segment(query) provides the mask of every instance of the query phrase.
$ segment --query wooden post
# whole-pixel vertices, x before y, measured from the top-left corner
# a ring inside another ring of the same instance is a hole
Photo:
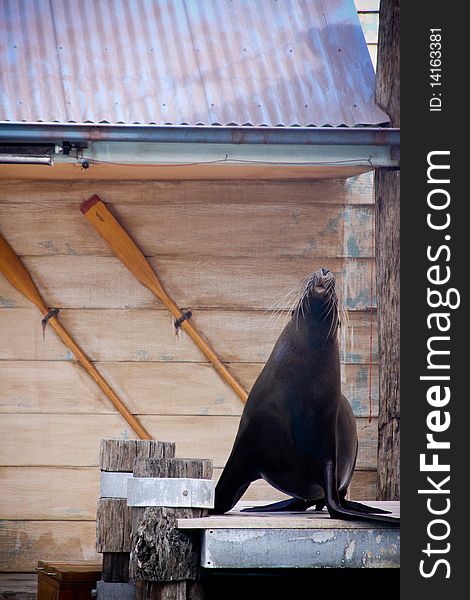
[[[209,514],[206,508],[180,508],[155,505],[151,507],[133,507],[132,512],[132,543],[130,572],[132,578],[136,580],[137,600],[199,600],[202,596],[202,589],[198,582],[200,559],[200,549],[198,533],[177,530],[177,519],[201,517]],[[212,460],[186,459],[137,459],[134,464],[134,478],[153,478],[174,479],[185,478],[210,480],[212,476]],[[183,490],[182,494],[188,496],[188,490]]]
[[[120,492],[117,485],[111,481],[109,486],[110,492],[104,492],[113,497],[101,497],[98,502],[97,517],[97,552],[103,553],[102,581],[106,583],[120,584],[129,583],[129,557],[131,546],[131,512],[127,505],[124,481],[124,491],[119,498]],[[121,479],[126,477],[125,473],[132,474],[135,459],[141,457],[151,457],[158,458],[175,456],[175,443],[141,440],[116,440],[108,439],[101,442],[100,451],[100,467],[102,474],[102,482],[101,486],[103,491],[103,477],[108,473],[122,473]],[[115,591],[115,598],[121,597]]]
[[[399,465],[400,449],[400,367],[399,363],[400,329],[399,299],[400,295],[400,174],[398,170],[377,169],[375,173],[376,243],[378,322],[379,352],[379,394],[380,400],[378,426],[378,500],[398,500],[400,495]],[[400,78],[399,63],[400,59],[399,30],[400,0],[381,0],[380,6],[376,93],[377,104],[390,116],[392,127],[400,127],[400,96],[399,92]]]

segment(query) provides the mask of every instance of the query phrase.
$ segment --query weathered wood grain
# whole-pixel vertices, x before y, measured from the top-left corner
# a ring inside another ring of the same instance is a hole
[[[373,213],[373,205],[304,204],[292,203],[288,196],[283,204],[255,204],[251,202],[195,204],[123,204],[109,203],[108,208],[131,235],[146,256],[170,255],[197,256],[267,257],[273,260],[280,257],[318,255],[326,258],[336,258],[341,256],[370,257],[372,248],[370,235]],[[0,203],[0,219],[4,236],[19,254],[30,256],[80,255],[113,256],[112,252],[82,216],[76,203],[64,202],[59,204],[53,199],[47,202],[23,203]],[[20,220],[23,227],[17,227]]]
[[[99,466],[102,471],[117,472],[133,472],[134,462],[137,459],[155,459],[172,458],[175,454],[175,444],[171,442],[164,442],[153,440],[144,441],[140,440],[103,439],[100,444],[99,461]]]
[[[2,490],[0,501],[0,513],[5,520],[34,520],[87,521],[96,519],[97,503],[99,492],[99,469],[95,467],[0,467],[0,486]],[[368,471],[356,471],[352,481],[350,497],[359,500],[376,498],[376,472],[372,470]],[[281,499],[287,497],[260,479],[251,485],[243,497],[244,500],[256,500],[267,501]],[[214,469],[214,480],[218,479],[222,471],[221,467]]]
[[[380,396],[378,458],[378,498],[384,500],[397,500],[400,496],[400,305],[400,172],[378,169],[375,178],[376,214],[377,232],[377,287],[380,298],[379,311],[380,347]],[[376,97],[378,104],[389,114],[392,127],[400,127],[400,0],[380,3],[380,15],[378,63],[376,83]]]
[[[102,573],[101,580],[110,583],[127,583],[129,575],[129,563],[130,557],[128,552],[104,552],[102,555]]]
[[[136,600],[190,600],[192,596],[189,596],[189,586],[191,582],[183,581],[179,581],[170,583],[166,582],[165,583],[153,582],[138,581],[136,585]],[[196,596],[196,600],[200,598]]]
[[[179,361],[202,362],[205,358],[183,331],[177,337],[171,317],[163,310],[90,310],[64,309],[60,315],[61,320],[93,361],[171,362]],[[285,322],[282,316],[279,320],[260,311],[208,310],[193,310],[194,321],[223,360],[230,363],[249,362],[266,362]],[[49,361],[72,360],[72,355],[51,330],[47,328],[43,339],[40,317],[35,309],[20,308],[16,309],[0,309],[0,329],[8,342],[0,347],[0,360],[44,360]],[[340,360],[345,363],[369,364],[370,314],[359,311],[350,311],[339,332]],[[376,320],[373,314],[373,362],[377,362]]]
[[[400,177],[399,172],[390,172],[382,171],[376,175],[378,238],[377,259],[377,281],[380,297],[379,321],[380,339],[379,351],[380,363],[380,373],[379,377],[380,395],[378,453],[379,472],[378,477],[379,498],[383,500],[398,500],[400,496],[400,318],[400,249],[399,228],[400,216],[399,193]]]
[[[210,365],[202,363],[176,362],[135,362],[95,363],[98,368],[134,414],[189,415],[240,415],[243,407],[236,395],[220,380]],[[114,414],[114,409],[100,391],[73,361],[11,361],[0,361],[0,413]],[[369,416],[369,366],[362,364],[342,364],[342,389],[352,406],[355,416]],[[250,390],[264,363],[235,363],[229,365],[243,385]],[[377,417],[378,401],[378,368],[374,363],[372,380],[373,415]]]
[[[162,458],[137,458],[134,462],[134,466],[133,473],[134,477],[179,478],[212,479],[213,473],[213,466],[211,460],[203,459],[193,459],[177,458],[169,456]]]
[[[291,290],[300,290],[302,280],[314,271],[322,267],[328,267],[337,277],[337,292],[344,309],[363,310],[370,306],[370,258],[326,258],[312,254],[293,258],[284,257],[273,260],[268,257],[203,257],[192,255],[175,257],[162,255],[150,260],[168,293],[180,307],[203,308],[232,308],[248,310],[273,308]],[[138,282],[135,278],[117,258],[109,256],[90,257],[84,256],[60,256],[24,256],[23,260],[48,305],[63,308],[162,308],[159,302],[148,289]],[[5,307],[27,307],[29,302],[2,277],[0,281],[0,296]]]
[[[249,204],[275,203],[282,205],[287,199],[298,204],[310,204],[314,199],[316,203],[331,204],[361,204],[372,203],[372,171],[346,179],[287,181],[252,181],[234,180],[218,181],[204,180],[195,182],[186,180],[172,181],[110,181],[106,180],[89,181],[83,180],[53,181],[3,180],[0,189],[0,202],[21,203],[49,202],[53,199],[58,204],[69,202],[78,205],[93,194],[97,194],[106,201],[123,204],[143,203],[152,205],[156,203],[163,205],[176,203],[195,204],[242,202]]]
[[[131,548],[132,525],[131,510],[127,503],[127,498],[99,498],[97,506],[96,523],[96,550],[103,554],[103,565],[102,580],[106,582],[117,582],[125,583],[129,581],[129,555]],[[175,445],[170,442],[165,442],[134,440],[104,439],[100,442],[99,463],[101,471],[112,472],[125,472],[132,473],[133,465],[135,460],[149,457],[162,458],[166,456],[175,456]]]
[[[132,536],[130,570],[131,575],[135,580],[154,581],[168,581],[195,580],[199,572],[199,544],[197,535],[179,531],[176,523],[179,518],[205,517],[209,512],[205,509],[154,507],[132,507]],[[134,477],[174,478],[212,479],[212,461],[196,459],[163,458],[165,459],[137,459],[134,464]],[[148,599],[153,596],[143,596]]]
[[[38,560],[64,562],[91,561],[99,563],[100,557],[95,550],[95,521],[51,521],[0,521],[0,571],[13,572],[33,572],[37,564]]]
[[[98,505],[96,517],[96,550],[100,553],[130,553],[131,529],[131,509],[127,505],[127,499],[107,498],[102,498],[98,500]],[[124,580],[128,581],[128,573]]]
[[[118,415],[81,415],[79,419],[74,415],[36,414],[7,414],[2,417],[0,428],[2,443],[0,451],[0,466],[92,466],[98,464],[98,451],[100,439],[107,437],[129,439],[135,437]],[[203,456],[214,461],[214,467],[222,467],[225,463],[232,446],[238,426],[239,418],[235,416],[165,416],[143,415],[141,420],[157,440],[175,440],[177,455],[185,456],[189,458]],[[369,425],[367,418],[356,418],[359,440],[358,469],[374,469],[376,464],[376,449],[377,425],[375,417]]]

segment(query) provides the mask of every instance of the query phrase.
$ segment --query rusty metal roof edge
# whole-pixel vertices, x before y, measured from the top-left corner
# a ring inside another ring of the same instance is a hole
[[[224,126],[146,125],[94,124],[0,122],[0,141],[21,143],[36,142],[60,143],[66,141],[74,143],[81,142],[145,142],[178,143],[262,144],[309,145],[341,145],[400,146],[400,129],[385,127],[282,127]]]

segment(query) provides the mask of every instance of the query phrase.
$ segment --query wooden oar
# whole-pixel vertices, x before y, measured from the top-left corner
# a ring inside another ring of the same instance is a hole
[[[117,395],[82,350],[65,329],[57,318],[57,313],[50,311],[40,294],[25,266],[4,238],[0,234],[0,270],[14,287],[29,300],[38,307],[46,321],[52,327],[59,337],[75,356],[79,363],[92,378],[127,422],[141,439],[153,439],[136,417],[132,414],[124,403]]]
[[[154,270],[142,252],[131,238],[127,232],[111,213],[103,202],[96,194],[81,204],[80,209],[87,219],[111,248],[116,255],[139,281],[157,296],[160,301],[165,305],[176,319],[178,326],[184,329],[211,363],[222,378],[235,392],[242,401],[246,402],[247,392],[221,361],[218,356],[188,318],[188,314],[184,314],[167,293]]]

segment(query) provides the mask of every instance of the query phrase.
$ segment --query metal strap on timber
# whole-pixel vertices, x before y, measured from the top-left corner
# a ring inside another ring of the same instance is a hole
[[[100,498],[127,498],[127,480],[133,476],[132,472],[113,472],[101,471],[100,478]]]
[[[133,478],[128,480],[127,484],[128,498],[128,506],[135,507],[147,507],[151,506],[160,507],[207,508],[213,508],[214,504],[214,495],[215,485],[214,481],[206,479],[178,478]]]

